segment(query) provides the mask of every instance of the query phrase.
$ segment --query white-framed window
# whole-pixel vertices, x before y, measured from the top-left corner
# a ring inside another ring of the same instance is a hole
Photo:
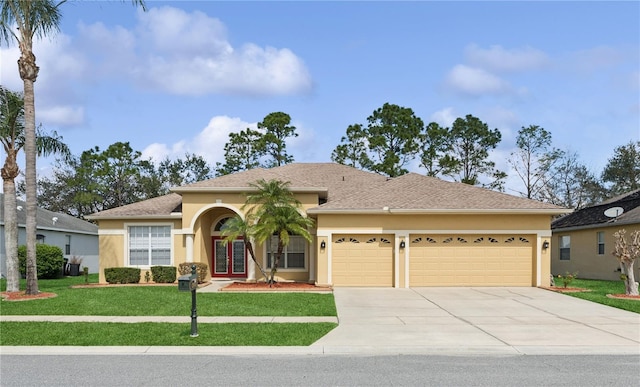
[[[289,244],[285,247],[277,268],[288,269],[305,269],[305,262],[306,242],[304,238],[296,235],[290,236]],[[271,268],[277,252],[278,246],[278,236],[273,236],[267,245],[267,267]]]
[[[171,265],[171,226],[167,225],[137,225],[128,227],[128,240],[129,266],[142,266]]]
[[[605,235],[603,231],[599,231],[601,232],[597,232],[597,254],[600,255],[604,255],[605,253]]]
[[[560,237],[559,245],[560,253],[560,260],[570,260],[570,236],[566,235]]]

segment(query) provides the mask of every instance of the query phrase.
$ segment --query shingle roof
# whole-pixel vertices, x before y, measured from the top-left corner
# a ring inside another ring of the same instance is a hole
[[[173,194],[105,211],[92,215],[91,219],[132,216],[158,215],[169,215],[180,202],[180,197],[177,193],[185,193],[195,191],[246,191],[250,184],[260,179],[288,181],[293,192],[317,191],[321,198],[327,200],[315,208],[310,209],[308,213],[339,212],[383,211],[412,212],[449,212],[453,211],[470,212],[476,211],[491,212],[540,212],[554,214],[564,213],[566,210],[553,205],[463,184],[450,182],[413,173],[394,178],[387,178],[378,174],[335,163],[293,163],[270,169],[258,168],[219,177],[175,188]]]
[[[99,212],[91,215],[86,218],[91,219],[112,218],[133,217],[168,217],[175,212],[181,212],[182,199],[181,195],[175,193],[171,193],[166,195],[161,196],[135,203]]]
[[[621,225],[630,224],[640,224],[640,190],[636,190],[608,200],[596,205],[584,208],[556,220],[552,224],[552,229],[555,230],[571,228],[583,228],[596,227],[611,224]],[[604,213],[606,210],[614,207],[619,207],[623,208],[624,212],[616,218],[607,217]]]
[[[36,218],[37,229],[43,229],[63,231],[97,235],[98,231],[98,226],[94,224],[63,213],[58,213],[37,207]],[[22,209],[17,211],[17,220],[19,225],[26,225],[26,204],[24,201],[17,199],[15,204]],[[4,223],[4,194],[0,192],[0,222]]]
[[[459,183],[444,181],[440,179],[421,175],[414,173],[410,173],[391,179],[385,179],[369,187],[365,190],[358,190],[357,195],[344,196],[320,206],[315,212],[321,212],[329,210],[362,210],[387,208],[391,212],[448,212],[458,210],[463,212],[482,211],[550,211],[556,213],[565,211],[557,206]]]

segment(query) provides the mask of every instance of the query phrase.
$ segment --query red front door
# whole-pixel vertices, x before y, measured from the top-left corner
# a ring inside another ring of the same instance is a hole
[[[243,240],[239,239],[225,244],[223,238],[219,237],[212,237],[213,252],[212,265],[212,277],[246,277],[247,273],[246,265],[247,261],[247,257],[245,244]]]

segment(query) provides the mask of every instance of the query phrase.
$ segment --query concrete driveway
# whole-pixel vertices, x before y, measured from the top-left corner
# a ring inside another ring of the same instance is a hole
[[[334,288],[340,326],[312,345],[322,347],[325,353],[377,353],[482,354],[640,354],[640,315],[549,291],[537,288],[418,288],[404,289],[382,288]]]

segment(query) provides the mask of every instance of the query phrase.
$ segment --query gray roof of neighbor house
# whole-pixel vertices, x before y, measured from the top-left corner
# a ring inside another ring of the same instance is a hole
[[[37,208],[36,219],[37,229],[44,230],[49,230],[96,235],[98,234],[98,226],[94,224],[72,216],[67,214],[53,212],[42,208]],[[26,221],[26,203],[20,199],[16,201],[18,208],[17,215],[17,219],[19,227],[25,227]],[[5,215],[4,212],[4,194],[0,192],[0,223],[4,224]]]
[[[192,192],[246,192],[251,190],[250,185],[259,179],[289,181],[291,192],[317,192],[321,200],[317,207],[308,210],[309,214],[330,213],[352,213],[375,212],[420,213],[455,212],[466,213],[479,212],[539,213],[560,214],[569,211],[557,206],[459,183],[447,182],[440,179],[412,173],[394,178],[390,178],[374,173],[335,163],[293,163],[270,169],[258,168],[206,180],[172,189],[174,193],[145,201],[101,212],[91,215],[90,219],[101,219],[117,217],[156,216],[169,216],[180,203],[180,194]]]
[[[610,226],[636,224],[640,224],[640,189],[625,194],[614,197],[599,204],[581,209],[552,222],[552,230],[564,230]],[[616,217],[610,217],[605,215],[605,211],[614,207],[619,207],[623,209],[623,213]]]

